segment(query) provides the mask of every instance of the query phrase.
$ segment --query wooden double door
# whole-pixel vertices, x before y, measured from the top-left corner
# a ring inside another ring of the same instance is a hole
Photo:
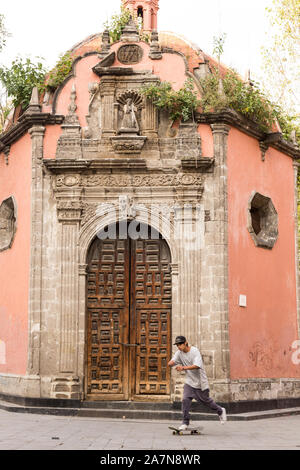
[[[146,399],[148,394],[154,399],[170,396],[170,371],[167,365],[171,354],[171,316],[172,294],[169,245],[156,233],[153,240],[153,230],[147,227],[149,237],[144,239],[121,239],[118,234],[115,239],[95,239],[90,247],[88,259],[87,298],[87,370],[86,393],[87,399],[102,400],[123,400]]]

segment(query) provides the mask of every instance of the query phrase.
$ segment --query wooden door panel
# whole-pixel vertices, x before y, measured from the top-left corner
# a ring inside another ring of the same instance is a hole
[[[170,371],[167,365],[171,351],[171,284],[170,253],[166,242],[160,238],[156,240],[104,240],[96,239],[91,246],[88,259],[87,294],[87,308],[88,312],[87,329],[87,398],[92,399],[128,399],[145,395],[165,396],[170,394]]]
[[[87,394],[89,398],[102,398],[113,397],[119,399],[128,399],[128,353],[122,343],[128,338],[129,328],[129,240],[104,240],[96,239],[91,246],[88,264],[87,290],[88,320],[87,329],[88,333],[87,344],[88,353]]]
[[[170,393],[170,378],[169,369],[167,365],[169,359],[170,349],[170,323],[171,309],[137,309],[137,341],[140,345],[137,352],[136,383],[136,394],[147,394],[164,395]]]
[[[151,394],[158,395],[170,395],[170,371],[167,365],[171,351],[171,278],[170,253],[166,243],[163,239],[149,240],[138,240],[133,243],[134,252],[132,268],[132,279],[136,281],[133,290],[133,304],[135,320],[135,342],[140,345],[136,348],[135,395]]]

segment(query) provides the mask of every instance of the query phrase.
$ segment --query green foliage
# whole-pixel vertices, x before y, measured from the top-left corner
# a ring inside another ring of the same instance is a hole
[[[130,20],[131,14],[129,10],[122,7],[120,13],[118,14],[114,14],[111,18],[110,20],[105,23],[104,24],[104,28],[108,30],[110,34],[111,41],[114,42],[119,41],[121,37],[123,30]]]
[[[219,63],[220,61],[220,59],[224,51],[224,46],[226,39],[227,35],[228,34],[224,33],[218,37],[214,36],[213,39],[213,43],[214,47],[213,50],[213,54],[217,56],[218,58]]]
[[[12,103],[14,107],[21,105],[23,110],[25,110],[29,104],[33,87],[35,86],[39,86],[44,79],[45,75],[45,70],[42,62],[33,63],[29,58],[25,59],[18,57],[12,63],[11,68],[0,67],[0,80],[6,89],[8,96],[12,98]]]
[[[279,104],[290,114],[299,114],[300,110],[299,106],[300,100],[300,72],[299,61],[300,39],[300,0],[273,0],[271,7],[266,9],[271,25],[271,29],[267,36],[262,49],[263,68],[260,80],[264,87],[275,102]]]
[[[192,118],[195,110],[196,110],[200,103],[197,97],[197,93],[194,89],[194,84],[192,79],[187,79],[183,87],[177,92],[173,90],[171,83],[167,82],[162,82],[158,85],[151,85],[142,89],[142,93],[149,99],[150,99],[157,108],[168,111],[172,121],[179,119],[186,121]]]
[[[221,79],[218,71],[214,70],[214,72],[204,79],[201,80],[202,92],[201,105],[203,112],[219,111],[225,108],[230,108],[242,114],[248,118],[256,122],[263,131],[269,131],[275,119],[279,116],[280,112],[279,108],[270,101],[260,89],[258,84],[254,82],[251,84],[243,82],[235,71],[229,70],[223,79]],[[222,87],[223,93],[220,93],[220,80],[222,80]]]
[[[60,56],[57,63],[54,68],[50,71],[46,78],[45,83],[41,84],[38,91],[42,92],[46,90],[53,91],[58,88],[58,87],[66,78],[70,74],[72,70],[72,66],[74,58],[70,51]]]
[[[5,19],[3,14],[0,14],[0,53],[6,44],[6,40],[10,35],[10,34],[6,29],[5,25],[4,20]]]
[[[3,130],[4,125],[7,118],[9,114],[12,109],[12,104],[6,99],[5,101],[2,96],[1,98],[0,96],[0,135]]]
[[[299,147],[300,145],[300,128],[299,117],[295,115],[290,115],[283,110],[280,106],[277,106],[275,110],[275,114],[282,131],[283,137],[286,140],[290,140],[290,139],[292,132],[295,132],[295,138],[298,145]]]
[[[120,40],[123,31],[125,27],[128,23],[131,17],[131,12],[127,8],[121,7],[120,13],[113,15],[110,20],[104,23],[103,27],[109,31],[111,42],[116,42]],[[140,36],[140,40],[150,43],[150,35],[143,32],[142,27],[143,27],[142,18],[138,17],[139,18],[133,18]]]

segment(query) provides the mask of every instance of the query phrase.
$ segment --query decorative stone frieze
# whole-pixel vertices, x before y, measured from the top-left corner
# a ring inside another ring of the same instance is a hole
[[[55,179],[55,186],[57,189],[65,187],[105,187],[109,188],[132,187],[136,188],[145,187],[183,187],[198,186],[203,184],[203,176],[196,173],[163,174],[162,174],[125,174],[105,175],[101,174],[95,175],[81,175],[79,174],[57,175]]]

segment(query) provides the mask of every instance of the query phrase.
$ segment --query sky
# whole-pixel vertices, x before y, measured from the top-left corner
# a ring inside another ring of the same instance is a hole
[[[261,47],[264,43],[269,32],[269,21],[265,8],[271,4],[271,0],[211,0],[207,1],[197,0],[160,0],[160,9],[158,15],[158,31],[172,31],[184,36],[208,54],[212,56],[213,46],[213,38],[218,37],[223,33],[227,33],[222,62],[229,66],[234,68],[244,77],[247,70],[251,70],[254,78],[259,76],[261,68]],[[0,13],[4,14],[6,28],[12,35],[7,42],[7,46],[0,54],[0,65],[10,66],[11,62],[17,55],[28,56],[33,59],[37,57],[44,57],[45,65],[50,68],[54,66],[60,54],[65,52],[77,43],[89,36],[103,31],[103,23],[115,13],[119,12],[121,0],[87,0],[82,3],[71,0],[51,0],[51,2],[42,2],[38,0],[12,0],[0,3]]]

